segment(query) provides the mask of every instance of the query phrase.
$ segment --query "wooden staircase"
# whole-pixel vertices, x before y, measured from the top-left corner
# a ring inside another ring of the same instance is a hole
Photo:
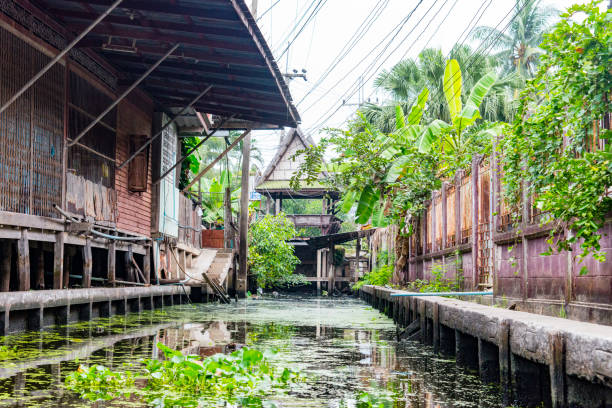
[[[232,267],[233,253],[231,249],[221,249],[215,252],[211,261],[211,252],[207,252],[207,256],[201,256],[196,259],[189,271],[190,276],[194,278],[202,277],[202,286],[210,293],[215,295],[224,303],[230,303],[231,300],[226,290],[227,284],[227,279],[229,271]]]

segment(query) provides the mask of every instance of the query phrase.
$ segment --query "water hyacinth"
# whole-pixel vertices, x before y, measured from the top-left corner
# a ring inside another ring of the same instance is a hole
[[[165,354],[165,360],[143,359],[144,372],[138,374],[128,371],[114,372],[101,365],[86,367],[82,366],[66,378],[66,384],[68,388],[80,394],[82,398],[92,401],[111,400],[118,398],[128,398],[133,395],[152,406],[161,408],[180,407],[275,407],[272,402],[266,400],[266,396],[282,392],[299,380],[299,375],[291,369],[274,367],[269,361],[270,351],[264,353],[258,350],[245,347],[230,354],[217,354],[203,359],[199,356],[185,355],[158,342],[157,347]],[[144,379],[144,386],[138,387],[140,377]]]

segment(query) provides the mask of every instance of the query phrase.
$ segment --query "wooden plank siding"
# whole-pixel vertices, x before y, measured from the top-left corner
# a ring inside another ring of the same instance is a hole
[[[149,161],[147,172],[147,190],[143,192],[129,192],[128,187],[128,166],[116,171],[115,178],[115,187],[117,194],[117,228],[146,236],[151,236],[151,211],[152,191],[151,161]],[[138,107],[129,100],[125,100],[120,103],[118,108],[116,158],[118,162],[122,162],[128,158],[130,135],[151,135],[152,117],[152,106],[142,104]]]

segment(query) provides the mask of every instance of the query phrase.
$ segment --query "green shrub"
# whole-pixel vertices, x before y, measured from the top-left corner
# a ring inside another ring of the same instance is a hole
[[[394,268],[393,265],[385,265],[374,269],[359,279],[360,280],[351,287],[355,290],[361,289],[360,288],[365,285],[374,285],[383,286],[389,284],[393,275]]]
[[[276,216],[268,215],[251,225],[249,229],[249,271],[256,276],[258,286],[262,288],[291,286],[295,284],[302,284],[305,280],[292,275],[300,261],[294,254],[294,247],[286,241],[296,236],[297,232],[291,220],[282,213]]]
[[[418,279],[409,283],[407,288],[419,292],[446,292],[461,291],[463,280],[463,275],[458,262],[456,263],[457,271],[456,277],[453,279],[446,278],[447,266],[440,263],[434,262],[431,268],[432,279],[428,280],[420,280]]]

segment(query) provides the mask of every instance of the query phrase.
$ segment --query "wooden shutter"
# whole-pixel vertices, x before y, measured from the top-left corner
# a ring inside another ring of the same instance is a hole
[[[140,152],[129,164],[128,175],[128,189],[132,192],[143,192],[147,191],[148,161],[148,155],[149,147]],[[148,136],[138,135],[131,135],[129,139],[130,146],[129,147],[129,152],[130,156],[135,152],[148,140]]]

